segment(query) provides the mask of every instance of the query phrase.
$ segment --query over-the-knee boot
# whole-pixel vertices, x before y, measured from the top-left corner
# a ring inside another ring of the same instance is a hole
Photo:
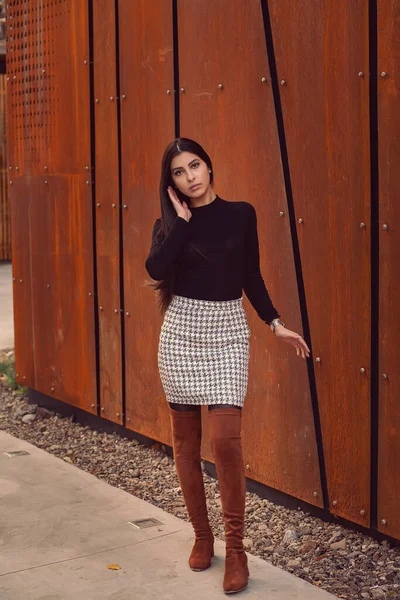
[[[225,572],[223,584],[223,588],[226,593],[232,593],[239,592],[247,586],[249,574],[247,563],[247,558],[243,545],[245,501],[245,474],[242,454],[241,439],[241,409],[227,407],[214,409],[209,412],[209,422],[210,442],[215,461],[218,478],[225,527],[226,541],[226,549]]]
[[[178,477],[190,520],[195,533],[195,542],[189,560],[189,565],[192,570],[199,571],[207,569],[211,564],[211,559],[214,554],[214,538],[209,522],[206,503],[203,474],[201,468],[201,411],[195,411],[179,412],[170,408],[171,423],[175,464]]]

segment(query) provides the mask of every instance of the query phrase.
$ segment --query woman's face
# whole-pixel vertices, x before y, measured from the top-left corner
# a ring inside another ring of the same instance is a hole
[[[196,155],[185,151],[175,157],[171,163],[171,174],[174,185],[185,195],[192,198],[197,198],[203,196],[210,186],[210,174],[209,169],[206,163]]]

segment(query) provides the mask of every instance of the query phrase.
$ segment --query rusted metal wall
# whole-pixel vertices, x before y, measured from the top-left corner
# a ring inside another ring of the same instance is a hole
[[[11,221],[8,196],[7,157],[7,134],[6,127],[7,123],[6,114],[6,75],[0,75],[0,260],[11,260]]]
[[[161,319],[155,302],[154,291],[144,284],[149,278],[143,265],[149,249],[153,223],[160,213],[158,188],[162,152],[169,141],[174,138],[174,96],[166,91],[174,89],[172,14],[171,3],[164,0],[157,0],[150,3],[146,0],[119,0],[119,36],[121,103],[121,154],[123,221],[123,250],[125,341],[126,426],[156,439],[170,442],[170,426],[166,403],[157,371],[157,346]]]
[[[400,539],[400,515],[399,511],[400,469],[400,364],[398,348],[398,334],[400,330],[400,275],[399,271],[400,257],[400,240],[399,236],[400,204],[399,200],[400,174],[398,166],[400,154],[400,113],[399,109],[400,85],[400,1],[378,0],[378,98],[379,162],[379,249],[379,332],[379,425],[378,438],[379,442],[378,485],[378,526],[381,531]]]
[[[244,411],[244,451],[248,476],[362,525],[378,527],[387,534],[400,538],[398,500],[400,456],[396,348],[399,255],[396,231],[400,123],[397,115],[400,2],[378,1],[378,72],[378,111],[379,147],[370,133],[374,104],[370,52],[374,53],[368,0],[346,3],[269,0],[188,2],[184,0],[67,2],[15,0],[9,8],[14,30],[8,34],[9,187],[12,219],[15,331],[18,381],[166,444],[171,442],[167,407],[157,369],[157,348],[161,319],[144,265],[150,244],[152,225],[160,213],[158,189],[161,153],[177,131],[202,142],[214,160],[216,191],[228,201],[249,200],[257,209],[262,273],[273,300],[290,328],[306,336],[314,352],[306,365],[290,347],[279,343],[246,300],[245,305],[252,333],[249,392]],[[371,268],[379,262],[379,348],[372,335]],[[379,254],[371,241],[378,228],[371,220],[371,206],[377,208],[378,197],[371,197],[371,176],[378,173],[376,156],[379,160]],[[203,457],[212,460],[204,417]],[[379,366],[379,399],[370,384]],[[371,405],[380,418],[377,425],[371,421]],[[379,427],[378,444],[370,435]],[[180,51],[174,58],[174,41]]]
[[[121,213],[119,175],[118,100],[116,62],[117,57],[116,18],[114,2],[107,0],[97,0],[93,4],[93,60],[95,108],[94,121],[95,141],[96,248],[99,338],[99,383],[101,415],[105,418],[121,424],[123,420],[122,395],[123,391],[122,368],[122,342],[120,279],[120,223]]]
[[[368,1],[360,1],[348,3],[300,0],[294,4],[275,0],[270,0],[271,23],[288,153],[288,157],[310,328],[327,474],[330,511],[363,525],[369,526],[370,490],[370,348],[371,344],[370,325],[370,192],[369,121],[369,39]]]
[[[257,210],[262,270],[274,303],[293,329],[301,333],[302,327],[285,190],[281,164],[277,129],[260,2],[243,3],[239,0],[203,0],[200,4],[182,1],[178,2],[178,14],[181,94],[181,135],[201,141],[213,157],[216,182],[215,189],[223,198],[234,201],[244,200],[252,203]],[[275,339],[269,327],[261,321],[247,301],[246,308],[252,333],[251,339],[249,385],[243,424],[245,462],[247,476],[322,507],[322,498],[314,424],[306,364]],[[242,48],[239,62],[236,53],[227,51],[231,48]],[[208,459],[213,459],[209,447],[204,453]]]
[[[96,385],[92,214],[90,147],[90,124],[88,10],[86,2],[72,1],[16,0],[8,5],[7,57],[9,136],[9,187],[12,212],[15,334],[17,380],[44,393],[94,413],[96,403]]]

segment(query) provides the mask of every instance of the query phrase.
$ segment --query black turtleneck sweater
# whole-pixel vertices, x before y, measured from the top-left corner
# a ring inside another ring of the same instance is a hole
[[[218,196],[209,204],[191,209],[192,217],[189,222],[177,216],[171,229],[164,240],[159,234],[161,219],[157,219],[153,228],[151,249],[145,264],[148,273],[155,280],[162,280],[171,274],[174,265],[176,265],[176,276],[171,290],[174,295],[197,299],[219,301],[241,298],[243,290],[261,319],[267,323],[280,316],[272,302],[264,282],[260,269],[256,211],[250,203],[225,201]]]

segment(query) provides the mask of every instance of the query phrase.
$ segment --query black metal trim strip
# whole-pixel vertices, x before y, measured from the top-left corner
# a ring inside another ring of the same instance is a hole
[[[371,467],[370,476],[371,480],[370,495],[370,527],[377,527],[378,511],[378,453],[379,399],[379,232],[379,171],[378,148],[378,27],[377,0],[369,0],[369,50],[370,86],[369,90],[370,98],[370,151],[371,173],[371,381],[371,445],[370,449],[371,455]]]
[[[294,259],[300,305],[304,336],[311,353],[307,363],[311,400],[312,405],[320,472],[321,485],[323,497],[324,508],[329,508],[329,501],[323,443],[314,368],[312,357],[312,348],[308,315],[306,298],[302,271],[301,258],[297,234],[294,203],[293,198],[285,131],[282,107],[280,96],[278,79],[268,0],[261,0],[266,43],[274,101],[279,141],[290,224]]]
[[[178,9],[177,0],[172,0],[172,15],[173,37],[173,51],[174,73],[174,100],[175,122],[175,136],[177,139],[180,135],[180,94],[179,71],[179,49],[178,26]]]
[[[91,165],[90,178],[92,182],[91,188],[92,194],[92,204],[93,254],[93,294],[95,337],[96,369],[96,409],[98,415],[100,408],[100,342],[99,321],[98,298],[97,259],[96,211],[96,181],[95,183],[96,151],[95,114],[94,66],[94,33],[93,0],[88,0],[88,8],[89,62],[90,92],[90,127]]]
[[[126,379],[125,356],[125,307],[124,284],[124,258],[123,235],[123,201],[122,178],[122,135],[121,112],[120,63],[119,26],[119,0],[115,0],[115,31],[116,73],[116,95],[118,99],[117,106],[118,140],[118,170],[119,192],[119,256],[120,278],[120,315],[121,337],[121,366],[122,388],[122,425],[126,426]]]

